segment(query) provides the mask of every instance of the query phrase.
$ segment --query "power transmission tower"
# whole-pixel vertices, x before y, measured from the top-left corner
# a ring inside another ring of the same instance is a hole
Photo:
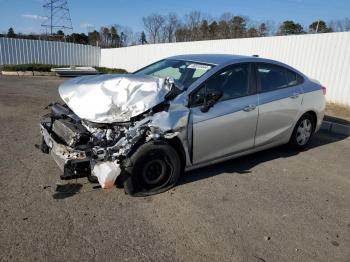
[[[55,31],[62,30],[65,34],[67,30],[69,30],[73,31],[72,23],[70,15],[70,13],[67,0],[48,0],[44,1],[46,2],[43,6],[43,7],[47,12],[47,19],[41,26],[46,29],[46,33],[47,33],[49,28],[50,35],[52,36]]]

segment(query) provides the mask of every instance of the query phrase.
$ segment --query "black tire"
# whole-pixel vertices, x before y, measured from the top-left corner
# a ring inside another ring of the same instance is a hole
[[[312,115],[308,113],[305,113],[298,121],[296,124],[289,142],[290,147],[294,149],[301,150],[302,150],[306,148],[310,142],[314,132],[315,128],[315,121],[316,121]],[[300,130],[303,130],[310,129],[309,132],[300,132]],[[309,125],[305,124],[307,123],[311,126],[309,128],[305,128]],[[301,139],[303,138],[306,140]],[[304,137],[303,136],[304,133]]]
[[[124,179],[123,183],[125,192],[132,196],[148,196],[164,192],[175,186],[181,174],[181,162],[178,154],[174,148],[165,142],[159,141],[152,141],[140,146],[130,158],[131,166],[126,168],[123,175]]]

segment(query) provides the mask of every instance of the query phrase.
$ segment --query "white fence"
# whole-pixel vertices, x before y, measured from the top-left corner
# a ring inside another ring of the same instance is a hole
[[[68,65],[100,66],[100,47],[78,44],[61,42],[34,40],[4,38],[0,38],[0,64],[21,64],[38,63],[45,64]]]
[[[106,49],[101,49],[101,66],[123,68],[129,71],[133,71],[158,60],[174,55],[182,54],[215,53],[251,55],[257,54],[261,57],[273,59],[286,63],[296,68],[312,78],[319,80],[323,85],[327,87],[327,101],[350,106],[350,32],[343,32],[341,33],[336,33],[305,35],[270,37],[206,41],[160,44],[128,47],[124,48]]]

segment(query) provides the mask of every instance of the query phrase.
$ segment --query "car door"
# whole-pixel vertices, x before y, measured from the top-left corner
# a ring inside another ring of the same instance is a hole
[[[193,125],[192,136],[192,150],[193,164],[200,164],[212,160],[243,151],[253,147],[258,115],[257,104],[258,106],[258,96],[256,92],[256,88],[252,64],[248,63],[242,63],[225,68],[213,76],[190,96],[191,112],[191,117]],[[222,92],[222,96],[207,113],[200,110],[205,96],[213,90]]]
[[[292,132],[295,123],[299,114],[301,108],[302,98],[302,90],[300,85],[303,80],[297,73],[282,66],[268,63],[256,63],[256,73],[258,82],[259,98],[259,116],[255,140],[255,146],[261,146],[274,143],[276,144],[288,141]]]

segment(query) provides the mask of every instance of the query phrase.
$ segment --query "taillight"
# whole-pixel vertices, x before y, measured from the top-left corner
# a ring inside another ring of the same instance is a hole
[[[327,88],[323,86],[321,88],[322,90],[324,95],[326,95]]]

